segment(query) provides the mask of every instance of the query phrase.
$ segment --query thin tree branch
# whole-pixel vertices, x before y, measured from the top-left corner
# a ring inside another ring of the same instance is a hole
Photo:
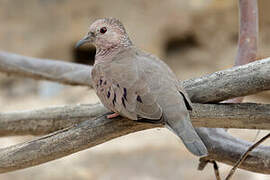
[[[6,113],[0,113],[0,136],[25,135],[44,135],[79,123],[86,120],[93,119],[96,117],[101,116],[109,112],[109,111],[100,104],[90,105],[82,104],[84,105],[75,105],[52,107],[34,110],[12,112]],[[270,129],[270,105],[250,103],[242,103],[238,104],[193,104],[193,110],[190,114],[192,122],[195,127],[205,127],[234,128],[257,129]]]
[[[236,67],[200,77],[189,80],[183,81],[184,86],[189,95],[192,102],[202,103],[213,102],[217,102],[231,98],[248,95],[266,90],[270,90],[270,57],[262,60],[238,67]],[[13,75],[30,77],[36,79],[45,79],[71,85],[78,85],[91,86],[91,82],[90,77],[91,67],[89,66],[50,60],[45,60],[27,57],[8,53],[0,52],[0,72],[7,73]]]
[[[213,163],[213,167],[216,179],[217,180],[221,180],[221,177],[220,176],[218,164],[214,161],[211,163]]]
[[[213,164],[213,169],[215,174],[216,180],[221,180],[220,173],[219,174],[219,169],[218,165],[215,160],[210,160],[205,157],[201,157],[199,160],[198,170],[202,170],[200,171],[204,170],[204,169],[207,165],[209,163]]]
[[[226,180],[230,180],[238,167],[240,166],[247,157],[251,151],[257,147],[262,143],[268,138],[270,137],[270,133],[268,134],[262,138],[257,142],[250,147],[248,149],[241,157],[233,167],[230,172],[226,178]]]

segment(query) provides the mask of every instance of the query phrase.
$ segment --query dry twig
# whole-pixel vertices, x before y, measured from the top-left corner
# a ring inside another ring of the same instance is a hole
[[[227,177],[226,176],[226,180],[230,180],[238,167],[242,164],[252,150],[254,149],[262,143],[268,138],[270,137],[270,133],[268,134],[262,138],[257,142],[250,147],[248,149],[241,157],[236,163],[230,171]]]

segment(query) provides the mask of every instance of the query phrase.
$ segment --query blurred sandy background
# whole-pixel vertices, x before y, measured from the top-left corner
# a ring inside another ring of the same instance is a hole
[[[168,63],[181,79],[186,79],[232,67],[237,48],[238,22],[237,0],[146,0],[117,0],[113,1],[97,0],[82,1],[68,0],[0,0],[0,50],[36,57],[58,59],[73,62],[88,64],[93,63],[94,47],[84,46],[78,49],[74,49],[74,45],[86,32],[89,25],[96,17],[115,17],[121,19],[135,44],[142,48],[159,56]],[[197,171],[198,159],[187,152],[178,138],[166,129],[153,129],[128,135],[87,150],[69,156],[64,158],[35,167],[0,175],[0,180],[23,180],[36,179],[43,180],[47,179],[54,180],[61,179],[74,180],[78,179],[87,180],[155,180],[197,179],[206,180],[214,179],[214,174],[211,165],[203,171]],[[3,112],[37,108],[55,105],[85,103],[97,103],[98,99],[91,89],[84,87],[71,87],[43,81],[34,81],[30,79],[15,78],[0,74],[0,111]],[[259,57],[265,57],[270,56],[269,48],[270,44],[270,21],[269,0],[259,0],[260,30]],[[238,170],[234,179],[269,179],[268,176]],[[4,147],[35,138],[36,137],[14,137],[10,138],[0,138],[0,147]],[[250,140],[254,139],[257,131],[243,130],[230,130],[235,136]],[[270,99],[269,93],[265,92],[246,98],[246,101],[269,103]],[[220,169],[223,176],[228,174],[230,166],[220,165]],[[266,132],[261,132],[260,137]]]

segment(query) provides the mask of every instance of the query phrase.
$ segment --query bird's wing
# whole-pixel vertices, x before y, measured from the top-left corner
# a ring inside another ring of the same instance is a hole
[[[162,110],[157,101],[157,95],[153,91],[154,88],[158,88],[159,80],[158,82],[158,77],[153,77],[149,76],[150,72],[148,72],[146,66],[135,59],[138,56],[134,55],[125,56],[123,57],[118,57],[119,59],[115,61],[112,61],[108,67],[103,69],[104,72],[107,79],[110,79],[111,84],[111,94],[115,95],[115,100],[112,106],[122,115],[131,119],[135,120],[139,118],[156,119],[160,119],[162,115]],[[152,80],[157,81],[153,85],[148,82]]]

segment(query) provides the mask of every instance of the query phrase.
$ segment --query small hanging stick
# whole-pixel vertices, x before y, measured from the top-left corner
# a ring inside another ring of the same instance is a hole
[[[226,178],[226,180],[230,180],[235,172],[236,170],[247,157],[250,152],[263,142],[268,138],[270,137],[270,133],[268,134],[262,138],[257,142],[250,147],[248,149],[241,157],[230,171],[230,172]]]

